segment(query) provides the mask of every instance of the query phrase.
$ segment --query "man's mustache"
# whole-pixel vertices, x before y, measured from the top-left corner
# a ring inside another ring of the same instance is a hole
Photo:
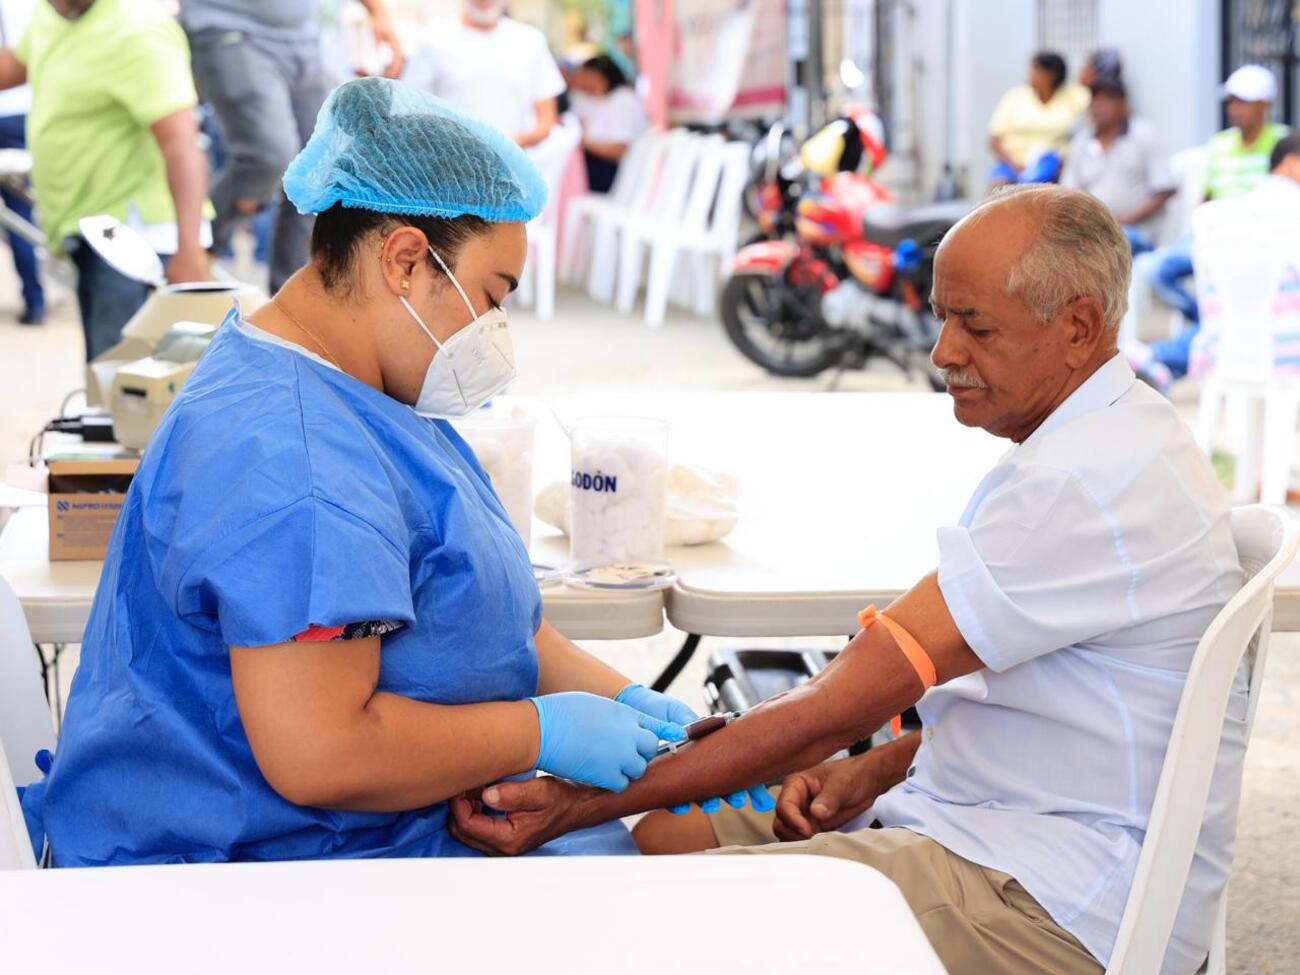
[[[974,376],[958,368],[942,368],[938,370],[940,378],[946,386],[960,388],[989,389],[988,385]]]

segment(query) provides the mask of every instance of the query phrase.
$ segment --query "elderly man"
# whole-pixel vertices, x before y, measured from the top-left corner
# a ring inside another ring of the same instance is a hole
[[[940,565],[882,613],[863,612],[864,628],[816,679],[772,699],[723,730],[655,763],[643,778],[618,795],[547,779],[497,785],[453,804],[459,835],[490,852],[519,852],[568,829],[732,790],[788,773],[773,822],[727,809],[715,817],[650,815],[637,830],[643,852],[682,852],[735,843],[766,843],[722,852],[811,853],[856,859],[878,868],[898,884],[952,975],[999,973],[1100,973],[1111,952],[1133,877],[1185,676],[1201,633],[1242,583],[1226,501],[1209,465],[1169,403],[1136,379],[1115,346],[1131,269],[1128,242],[1105,206],[1081,191],[1036,185],[996,194],[951,231],[935,258],[934,306],[944,328],[932,358],[943,371],[958,421],[1009,439],[1016,445],[982,481],[958,525],[939,530]],[[1244,743],[1245,693],[1233,700],[1209,805],[1164,970],[1191,973],[1203,960],[1229,866]],[[855,758],[824,761],[917,701],[925,729]],[[907,476],[895,461],[881,457],[880,477]],[[483,803],[509,814],[502,820],[482,813]]]

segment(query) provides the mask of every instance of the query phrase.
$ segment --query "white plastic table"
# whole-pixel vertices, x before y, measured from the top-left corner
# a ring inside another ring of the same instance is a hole
[[[0,574],[17,593],[35,642],[52,644],[80,642],[103,565],[97,561],[51,562],[48,558],[48,512],[43,508],[23,508],[15,511],[0,533]],[[571,639],[616,639],[646,637],[659,633],[663,626],[663,594],[658,592],[632,593],[591,592],[559,586],[543,589],[544,609],[548,619]]]
[[[671,551],[679,577],[667,600],[668,619],[677,629],[704,636],[849,636],[857,630],[856,612],[871,602],[887,603],[938,565],[936,528],[957,522],[980,479],[1012,444],[956,422],[949,397],[924,393],[714,393],[710,394],[596,394],[567,397],[556,406],[565,422],[584,415],[652,415],[672,422],[671,451],[675,461],[704,464],[738,476],[740,483],[740,519],[734,532],[720,543]],[[1300,630],[1300,566],[1292,566],[1279,580],[1273,629]]]
[[[753,975],[851,971],[879,975],[944,975],[942,967],[895,885],[865,865],[827,858],[783,855],[763,857],[543,858],[511,860],[374,860],[0,872],[0,916],[3,920],[5,970],[17,972],[228,975],[229,971],[372,975],[434,971],[613,972],[655,975],[685,971],[741,971]]]

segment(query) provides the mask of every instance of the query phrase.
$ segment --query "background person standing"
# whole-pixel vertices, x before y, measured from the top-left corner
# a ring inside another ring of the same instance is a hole
[[[148,287],[121,274],[100,258],[78,233],[79,218],[107,213],[136,228],[165,260],[167,281],[177,283],[207,279],[208,258],[204,248],[206,167],[197,142],[196,100],[185,37],[174,19],[144,0],[52,0],[35,6],[29,27],[15,48],[0,51],[0,89],[31,83],[32,103],[27,125],[36,202],[52,251],[67,253],[78,271],[77,291],[88,361],[118,342],[123,326],[147,299]]]
[[[24,309],[18,321],[26,326],[43,324],[45,312],[45,296],[39,277],[35,250],[26,239],[10,231],[8,235],[15,270],[20,280]],[[31,91],[26,84],[0,92],[0,149],[26,149],[25,131],[26,117],[31,105]],[[26,31],[36,0],[0,0],[0,48],[13,47]],[[29,200],[4,187],[0,192],[6,207],[30,223],[34,218]]]
[[[460,17],[436,19],[425,31],[422,42],[414,52],[404,80],[439,97],[455,109],[487,123],[526,149],[545,140],[558,119],[557,99],[566,87],[542,31],[503,15],[506,4],[500,0],[464,0]]]
[[[212,180],[212,199],[215,207],[214,248],[218,254],[226,248],[235,229],[252,218],[279,189],[284,170],[309,137],[329,89],[320,32],[318,0],[181,0],[180,18],[192,48],[194,77],[202,98],[214,108],[227,158]],[[274,293],[307,259],[312,216],[297,213],[292,206],[280,205],[269,243],[270,288]],[[402,68],[401,45],[393,29],[383,0],[360,0],[370,13],[377,45],[388,45],[393,55],[386,73],[395,78]]]

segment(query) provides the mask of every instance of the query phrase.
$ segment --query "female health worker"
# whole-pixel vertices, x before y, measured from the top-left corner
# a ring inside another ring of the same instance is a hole
[[[520,150],[502,136],[402,83],[369,77],[339,87],[322,110],[313,136],[284,176],[286,193],[300,211],[317,214],[308,264],[266,305],[246,318],[232,310],[147,449],[114,532],[87,629],[59,746],[47,775],[22,798],[33,835],[45,833],[55,865],[337,857],[475,855],[449,834],[446,800],[475,787],[536,769],[617,791],[642,774],[660,739],[680,738],[691,709],[630,681],[580,650],[546,622],[525,549],[470,450],[445,421],[481,405],[515,376],[503,299],[519,279],[526,252],[525,224],[544,206],[545,187]],[[616,824],[552,847],[551,852],[632,852],[627,832]]]

